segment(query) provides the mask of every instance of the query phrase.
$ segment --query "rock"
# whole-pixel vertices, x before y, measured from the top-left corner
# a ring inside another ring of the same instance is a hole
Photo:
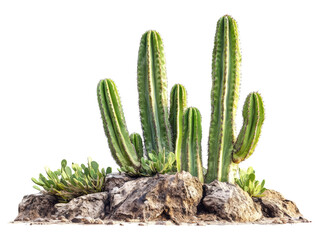
[[[172,175],[158,175],[154,177],[144,177],[125,182],[123,186],[119,188],[114,188],[110,193],[110,219],[118,219],[122,220],[129,219],[138,219],[144,221],[149,221],[163,216],[166,219],[171,219],[175,222],[183,221],[189,217],[195,215],[197,211],[197,207],[202,197],[202,185],[198,179],[189,174],[191,173],[183,172]]]
[[[293,218],[297,218],[302,217],[302,215],[297,207],[294,202],[285,199],[280,193],[273,190],[268,189],[264,192],[264,196],[260,198],[254,198],[254,201],[261,205],[262,212],[265,217],[273,218],[277,217],[281,218],[286,217]]]
[[[124,183],[135,179],[133,178],[128,176],[122,173],[120,174],[109,174],[106,176],[105,183],[104,191],[108,192],[114,189],[114,188],[118,188],[122,187]]]
[[[261,218],[262,214],[260,206],[254,203],[253,199],[244,191],[240,187],[236,185],[224,182],[220,182],[216,180],[211,183],[204,185],[205,195],[202,202],[204,206],[208,212],[213,213],[219,217],[228,221],[245,222],[253,222]]]
[[[54,206],[57,202],[57,199],[53,196],[49,195],[37,194],[30,194],[32,195],[28,195],[24,196],[20,204],[19,205],[19,210],[18,208],[19,213],[15,220],[16,221],[32,221],[36,219],[51,218],[55,211]]]
[[[73,199],[67,203],[59,203],[55,205],[55,212],[54,217],[59,218],[64,217],[67,219],[72,220],[78,218],[83,218],[87,217],[95,219],[99,218],[103,219],[105,216],[105,208],[108,203],[108,192],[102,192],[98,193],[84,195]]]

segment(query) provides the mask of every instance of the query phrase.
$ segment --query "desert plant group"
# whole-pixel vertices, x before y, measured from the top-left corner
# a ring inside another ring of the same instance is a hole
[[[255,92],[250,93],[246,98],[242,113],[243,117],[243,125],[237,137],[235,131],[235,120],[237,104],[239,96],[241,54],[240,52],[238,31],[236,21],[229,14],[218,19],[215,37],[212,66],[211,117],[209,132],[208,149],[208,164],[207,169],[202,166],[202,123],[201,115],[198,109],[194,107],[187,107],[187,95],[185,87],[179,83],[172,87],[168,101],[166,68],[163,44],[161,37],[158,32],[152,30],[145,33],[141,38],[138,56],[137,78],[138,100],[143,137],[137,133],[130,134],[127,127],[121,102],[117,88],[114,82],[110,79],[101,80],[98,84],[97,91],[98,101],[104,129],[112,156],[119,166],[119,171],[132,176],[151,176],[155,174],[173,173],[183,171],[188,171],[202,182],[208,183],[216,180],[234,183],[237,175],[239,163],[248,158],[254,151],[259,138],[264,120],[264,110],[263,101],[259,93]],[[236,180],[237,184],[254,195],[254,185]],[[40,176],[40,182],[34,179],[35,183],[41,186],[46,186],[46,190],[51,189],[44,182],[44,177]],[[264,181],[262,186],[256,184],[260,189],[255,193],[260,196]],[[85,172],[81,174],[82,178],[88,176]],[[249,170],[250,175],[255,173]],[[242,170],[241,177],[245,175]],[[256,180],[251,175],[251,180]],[[106,174],[105,169],[101,172]]]

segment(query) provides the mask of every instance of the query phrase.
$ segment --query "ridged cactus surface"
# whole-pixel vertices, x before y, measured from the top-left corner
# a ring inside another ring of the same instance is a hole
[[[158,154],[164,147],[168,153],[173,151],[172,145],[171,132],[168,116],[167,84],[165,59],[162,40],[159,34],[155,31],[148,31],[143,35],[141,39],[138,57],[138,86],[139,98],[140,116],[141,120],[145,146],[147,154],[152,153],[153,149]]]
[[[132,145],[126,125],[125,119],[119,95],[115,83],[110,79],[106,79],[100,81],[98,85],[97,92],[99,105],[103,122],[105,132],[108,139],[109,147],[111,150],[112,155],[115,160],[120,167],[125,166],[130,166],[137,169],[141,166],[137,155],[133,145]]]
[[[191,108],[187,108],[184,114],[183,121],[184,130],[183,130],[182,153],[182,170],[188,171],[194,176],[198,177],[201,182],[205,181],[204,180],[202,165],[202,151],[201,144],[202,136],[201,117],[200,113],[198,109],[193,107],[189,107]]]
[[[172,87],[170,95],[170,110],[169,119],[171,127],[172,133],[172,137],[173,149],[175,149],[176,165],[177,171],[180,172],[181,170],[181,157],[182,145],[183,123],[183,114],[187,105],[187,94],[185,89],[183,85],[179,84],[177,84]]]

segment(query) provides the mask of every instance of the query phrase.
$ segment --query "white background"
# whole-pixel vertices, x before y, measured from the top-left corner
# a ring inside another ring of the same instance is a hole
[[[126,236],[143,238],[192,236],[223,237],[267,238],[277,235],[310,239],[318,220],[318,144],[318,77],[319,53],[318,8],[314,1],[163,1],[0,1],[0,101],[1,209],[0,215],[2,226],[11,234],[20,235],[28,239],[39,237],[96,236],[101,238]],[[258,180],[266,179],[266,188],[278,190],[288,199],[294,200],[306,218],[314,221],[310,224],[267,226],[247,225],[243,226],[170,227],[104,226],[35,226],[6,224],[16,217],[18,204],[24,195],[36,192],[30,178],[44,171],[44,165],[56,170],[64,157],[70,162],[86,163],[86,157],[90,156],[104,167],[111,166],[116,170],[116,166],[111,156],[103,129],[97,102],[96,87],[99,79],[110,78],[116,82],[121,98],[129,131],[141,133],[136,84],[137,54],[141,35],[147,30],[154,29],[161,34],[165,47],[169,90],[176,83],[182,83],[188,91],[188,105],[198,107],[203,115],[203,163],[207,165],[207,143],[210,114],[211,63],[216,21],[225,14],[230,14],[238,21],[242,53],[242,74],[240,96],[237,118],[237,130],[242,126],[241,110],[246,96],[250,91],[260,91],[265,102],[266,118],[260,140],[255,152],[241,167],[254,166]]]

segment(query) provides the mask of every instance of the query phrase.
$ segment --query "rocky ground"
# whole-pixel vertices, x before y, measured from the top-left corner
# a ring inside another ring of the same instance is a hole
[[[122,174],[111,174],[107,176],[104,192],[86,195],[74,199],[67,203],[59,203],[55,197],[47,194],[33,194],[25,196],[19,205],[19,213],[14,222],[27,222],[31,224],[59,224],[63,223],[98,224],[114,225],[113,224],[135,223],[141,226],[151,224],[167,225],[171,224],[180,225],[184,224],[199,225],[224,224],[241,224],[245,223],[262,224],[279,224],[305,222],[310,222],[302,216],[294,202],[286,199],[278,192],[266,189],[264,198],[252,198],[237,185],[216,181],[203,185],[198,179],[185,172],[173,175],[159,175],[152,177],[132,178]]]

